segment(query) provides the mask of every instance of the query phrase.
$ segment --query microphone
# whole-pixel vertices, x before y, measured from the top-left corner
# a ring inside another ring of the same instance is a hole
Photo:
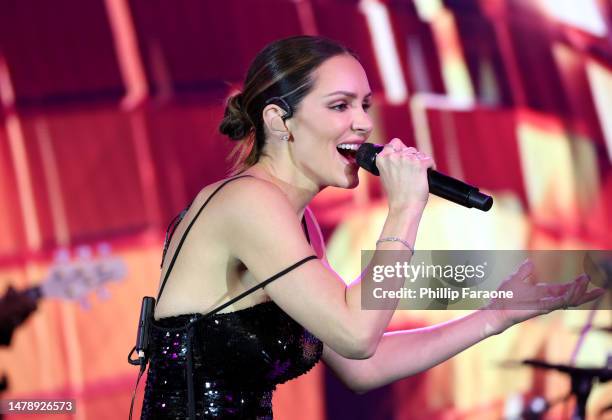
[[[469,208],[476,208],[486,212],[493,206],[493,198],[480,192],[479,189],[449,176],[428,168],[428,180],[430,193],[453,202]],[[381,175],[376,165],[376,156],[383,150],[384,146],[382,145],[370,143],[363,143],[359,148],[356,154],[356,161],[359,166],[377,176]]]
[[[155,300],[153,297],[145,296],[142,301],[137,334],[136,345],[135,347],[139,358],[146,363],[148,355],[147,354],[149,346],[149,332],[151,323],[153,319],[153,314],[155,306]]]

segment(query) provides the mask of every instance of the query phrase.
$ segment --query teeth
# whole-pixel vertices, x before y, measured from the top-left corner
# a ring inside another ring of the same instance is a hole
[[[360,144],[341,144],[336,147],[339,149],[358,150],[360,145]]]

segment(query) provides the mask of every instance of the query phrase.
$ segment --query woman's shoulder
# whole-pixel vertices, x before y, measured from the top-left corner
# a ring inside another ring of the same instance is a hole
[[[193,235],[199,243],[198,238],[216,244],[216,249],[222,250],[226,246],[228,241],[239,240],[246,240],[249,236],[261,234],[270,230],[272,226],[280,225],[278,218],[285,218],[285,211],[291,211],[289,202],[280,188],[270,181],[252,176],[235,176],[218,180],[208,184],[201,188],[185,211],[185,219],[191,223],[199,218],[203,221],[194,225],[195,229]],[[206,245],[206,249],[213,249]]]
[[[210,234],[218,244],[222,242],[232,256],[245,248],[248,253],[254,252],[261,246],[266,246],[266,238],[289,238],[299,235],[303,235],[300,223],[286,195],[276,184],[264,179],[253,177],[244,177],[239,179],[235,179],[218,189],[227,179],[216,182],[202,189],[202,197],[195,200],[203,203],[218,191],[207,206],[207,217],[215,222],[207,224],[210,228]]]
[[[214,208],[221,211],[223,215],[228,216],[236,215],[243,218],[246,212],[252,214],[265,211],[274,208],[289,209],[290,204],[286,196],[280,188],[272,182],[258,177],[247,175],[222,179],[207,185],[200,190],[193,203],[205,204],[211,208],[210,212],[215,212]]]

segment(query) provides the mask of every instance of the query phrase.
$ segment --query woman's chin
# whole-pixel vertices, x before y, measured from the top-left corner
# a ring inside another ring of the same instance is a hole
[[[359,180],[358,171],[359,167],[355,164],[345,166],[345,177],[342,184],[342,188],[348,189],[352,189],[356,188],[359,184]]]
[[[338,169],[334,169],[333,181],[327,185],[345,189],[355,189],[359,184],[359,180],[358,173],[359,167],[354,159],[348,159],[340,155],[338,160],[340,164]]]

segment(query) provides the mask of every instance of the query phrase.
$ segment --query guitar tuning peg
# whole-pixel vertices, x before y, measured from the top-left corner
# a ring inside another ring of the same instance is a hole
[[[68,248],[60,248],[55,251],[54,258],[54,260],[58,263],[66,263],[70,261],[70,252]]]
[[[92,255],[92,250],[91,246],[85,245],[76,248],[76,254],[79,259],[91,259]]]
[[[100,288],[97,293],[98,298],[102,300],[108,300],[110,297],[110,293],[107,289],[103,287],[104,288]]]
[[[113,260],[114,268],[116,273],[116,277],[122,277],[126,276],[127,272],[127,267],[126,263],[122,260],[118,258],[116,258],[114,262]]]
[[[91,309],[91,305],[86,298],[81,298],[83,299],[79,299],[79,303],[82,309],[86,310],[90,310]]]
[[[112,248],[110,244],[107,242],[102,242],[97,245],[97,253],[102,257],[106,257],[110,256],[112,252]]]
[[[70,284],[69,282],[65,282],[63,286],[64,286],[64,292],[68,299],[75,299],[77,296],[74,284]],[[60,279],[60,281],[62,280],[66,280],[64,279]]]

